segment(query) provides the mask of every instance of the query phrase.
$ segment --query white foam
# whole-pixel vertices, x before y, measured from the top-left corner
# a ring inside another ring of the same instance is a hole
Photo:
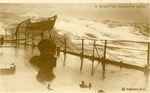
[[[0,35],[5,35],[5,24],[2,22],[0,22]]]
[[[56,26],[55,24],[56,30],[60,35],[67,35],[70,39],[71,37],[71,41],[77,44],[81,44],[81,40],[74,40],[74,38],[77,39],[83,39],[81,38],[90,39],[98,39],[115,40],[120,40],[143,41],[147,41],[149,37],[144,36],[143,34],[138,31],[135,27],[128,25],[123,25],[110,28],[107,24],[102,24],[104,23],[88,20],[81,20],[74,18],[71,20],[66,20],[68,21],[61,20],[57,21]],[[143,52],[128,50],[124,50],[120,49],[118,50],[110,49],[108,52],[112,55],[109,55],[106,57],[116,59],[125,62],[132,62],[129,64],[136,62],[138,63],[136,64],[142,65],[146,64],[146,57],[146,53],[142,51]],[[130,49],[131,48],[146,50],[147,48],[147,46],[142,44],[136,43],[124,43],[122,44],[118,43],[114,44],[111,42],[109,42],[109,45],[111,45],[128,48]],[[85,44],[89,44],[94,45],[92,44],[94,43],[89,40],[85,40],[84,42]],[[117,54],[124,55],[126,56],[116,56],[112,54]],[[103,44],[104,45],[103,43],[99,42],[99,44]],[[136,59],[138,58],[143,58],[141,59]],[[144,58],[145,60],[143,60]],[[129,56],[131,57],[128,57]]]
[[[130,26],[125,26],[110,28],[107,24],[103,24],[99,22],[97,22],[86,20],[79,20],[74,18],[73,20],[67,21],[58,21],[55,27],[59,30],[59,32],[63,31],[65,33],[69,33],[70,35],[82,37],[91,38],[93,38],[86,35],[88,34],[86,33],[91,34],[95,37],[99,39],[107,39],[128,40],[139,40],[137,41],[143,40],[147,40],[148,38],[141,34],[136,31],[136,33],[135,32],[135,28]],[[139,34],[136,34],[137,32]]]

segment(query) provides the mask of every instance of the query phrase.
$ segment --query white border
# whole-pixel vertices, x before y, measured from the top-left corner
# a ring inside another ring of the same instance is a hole
[[[0,0],[0,3],[150,3],[150,0]]]

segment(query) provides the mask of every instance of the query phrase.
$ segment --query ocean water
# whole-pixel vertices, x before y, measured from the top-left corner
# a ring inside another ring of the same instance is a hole
[[[98,6],[102,4],[78,4],[80,5],[75,4],[71,5],[61,4],[54,4],[50,5],[45,3],[45,7],[38,4],[33,4],[37,7],[33,9],[32,4],[19,4],[16,5],[22,9],[18,9],[15,5],[17,4],[0,4],[3,9],[0,14],[1,19],[0,20],[0,35],[5,35],[6,33],[5,32],[7,28],[8,33],[6,34],[11,35],[12,31],[17,25],[19,23],[24,20],[28,18],[36,19],[36,20],[40,18],[47,17],[53,14],[57,14],[58,16],[56,23],[53,30],[51,32],[60,37],[64,37],[70,39],[67,41],[71,42],[68,46],[73,48],[72,50],[76,51],[80,53],[81,46],[80,46],[76,44],[81,44],[81,40],[77,40],[80,39],[85,39],[84,43],[85,45],[85,51],[83,51],[89,55],[92,55],[93,43],[93,41],[89,39],[93,39],[97,40],[96,43],[97,44],[101,46],[97,46],[98,51],[100,57],[103,57],[104,44],[104,40],[108,40],[107,43],[108,47],[106,51],[106,58],[118,61],[122,61],[126,63],[134,64],[138,65],[143,66],[147,64],[147,49],[149,40],[150,36],[149,35],[149,29],[148,18],[145,13],[147,13],[142,11],[147,11],[148,9],[147,10],[148,5],[146,5],[146,8],[138,9],[126,9],[122,8],[118,9],[109,9],[95,8],[95,6]],[[136,14],[138,13],[143,16],[143,21],[141,21],[141,17],[137,16],[134,19],[132,13]],[[5,7],[10,7],[12,11],[5,9]],[[126,12],[123,14],[117,14],[122,11]],[[51,12],[46,12],[49,8]],[[82,6],[81,10],[78,6]],[[41,11],[41,12],[37,9],[40,9],[44,11]],[[94,56],[98,56],[97,52]],[[24,34],[23,30],[21,34]],[[46,39],[47,37],[47,33],[45,37]],[[71,8],[67,10],[68,7]],[[127,18],[124,17],[127,16]],[[88,8],[86,7],[89,6]],[[110,14],[109,16],[107,15]],[[130,41],[135,41],[133,42]]]
[[[70,39],[70,41],[76,44],[81,44],[81,40],[77,40],[80,39],[84,39],[85,49],[93,51],[91,50],[94,48],[92,47],[93,43],[93,41],[89,39],[93,39],[97,40],[96,43],[96,44],[101,45],[103,45],[102,47],[99,47],[97,46],[99,53],[100,57],[104,56],[103,55],[103,50],[104,44],[104,40],[108,40],[107,43],[108,47],[109,46],[106,51],[106,58],[118,61],[122,61],[126,63],[126,62],[131,64],[142,65],[142,66],[146,65],[147,59],[147,51],[148,43],[144,43],[142,42],[147,42],[149,41],[148,24],[134,24],[129,23],[117,22],[110,20],[96,21],[92,20],[78,19],[72,18],[74,19],[64,21],[58,19],[54,29],[58,34],[62,36]],[[71,44],[70,47],[72,47]],[[81,45],[80,48],[81,50]],[[86,50],[84,51],[87,52]]]
[[[93,56],[93,39],[95,39],[98,46],[96,46],[98,53],[97,55],[96,48],[94,55],[97,56],[103,57],[104,49],[104,40],[107,40],[106,58],[109,59],[114,60],[125,63],[141,66],[147,65],[147,53],[148,43],[150,39],[149,28],[149,24],[147,14],[147,9],[126,9],[122,8],[118,9],[104,9],[92,8],[96,6],[95,5],[99,6],[101,4],[80,4],[82,5],[75,4],[71,5],[65,4],[46,4],[41,6],[41,4],[0,4],[0,36],[4,36],[6,34],[5,32],[7,29],[7,34],[11,36],[13,30],[15,34],[15,27],[21,22],[28,18],[37,19],[45,17],[49,17],[57,14],[58,16],[56,23],[54,27],[51,32],[53,36],[56,36],[60,38],[59,40],[63,41],[63,38],[67,38],[67,43],[69,48],[67,50],[76,52],[81,54],[81,39],[84,39],[84,53]],[[95,72],[94,77],[91,77],[91,60],[84,59],[84,64],[82,72],[79,71],[80,67],[80,58],[76,56],[67,55],[66,60],[66,64],[67,65],[63,66],[64,56],[62,52],[58,60],[58,66],[55,70],[56,78],[52,84],[54,90],[53,92],[67,91],[78,90],[80,91],[78,84],[83,80],[87,81],[91,81],[95,90],[103,89],[108,93],[116,92],[120,93],[122,88],[122,87],[129,88],[127,87],[140,88],[145,88],[145,77],[141,71],[132,70],[128,69],[121,69],[115,66],[109,65],[106,66],[106,78],[104,81],[102,78],[102,68],[100,64]],[[2,91],[36,91],[48,91],[45,86],[36,81],[37,70],[32,67],[28,62],[31,57],[35,55],[39,55],[39,51],[30,47],[25,48],[22,46],[18,50],[14,48],[1,48],[0,52],[1,62],[7,63],[12,62],[16,63],[17,67],[16,73],[12,75],[2,75],[1,88]],[[24,34],[23,29],[19,38],[23,38]],[[49,38],[49,36],[45,31],[44,38]],[[36,45],[39,42],[40,36],[35,41]],[[62,46],[62,50],[64,46],[61,42],[61,44],[57,46]],[[97,67],[96,62],[93,67]],[[32,81],[30,82],[23,82],[25,81]],[[139,91],[144,93],[146,91]],[[56,38],[55,42],[58,43]],[[32,43],[31,41],[27,43]]]

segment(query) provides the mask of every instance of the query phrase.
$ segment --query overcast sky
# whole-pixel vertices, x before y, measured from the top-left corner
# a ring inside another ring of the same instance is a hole
[[[51,16],[57,14],[59,18],[60,17],[73,17],[98,20],[110,20],[108,19],[120,21],[135,22],[147,23],[149,20],[149,5],[147,4],[108,4],[90,3],[81,3],[83,4],[75,3],[47,3],[49,4],[43,3],[44,4],[40,3],[37,4],[33,3],[24,3],[20,4],[10,3],[0,3],[0,12],[15,13],[35,13],[42,16]],[[141,8],[137,8],[135,7],[139,5],[141,6],[145,6]],[[130,8],[129,6],[135,6],[134,8]],[[113,6],[116,6],[116,8],[111,7]],[[110,7],[105,7],[108,6]],[[123,7],[120,6],[125,6]],[[101,6],[103,7],[100,7]]]

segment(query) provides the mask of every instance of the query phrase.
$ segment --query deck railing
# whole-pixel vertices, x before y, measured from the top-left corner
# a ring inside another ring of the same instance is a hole
[[[124,67],[129,68],[136,69],[140,70],[145,71],[145,69],[149,69],[150,55],[150,42],[142,41],[121,40],[113,40],[95,39],[91,39],[83,38],[79,39],[75,38],[67,38],[59,36],[56,35],[52,33],[52,36],[50,36],[50,40],[51,39],[56,43],[58,51],[64,52],[64,54],[68,53],[71,54],[76,55],[80,57],[82,61],[81,62],[81,66],[80,70],[82,70],[83,62],[83,58],[87,58],[93,61],[96,60],[102,63],[105,70],[105,63],[112,64],[120,66],[120,68]],[[6,29],[5,41],[13,41],[17,41],[17,46],[21,43],[23,43],[25,45],[36,45],[35,42],[44,38],[43,35],[44,32],[35,34],[33,31],[31,36],[30,33],[26,33],[26,31],[24,32],[24,38],[19,38],[23,36],[23,35],[20,35],[20,37],[18,32],[18,35],[17,40],[16,40],[14,31],[13,29],[11,35],[8,36],[7,31]],[[131,59],[133,60],[131,63],[129,60],[132,60]],[[123,59],[129,59],[127,62],[127,60]],[[143,64],[138,64],[138,63],[142,63]],[[139,48],[140,47],[142,48]]]
[[[69,52],[76,53],[78,55],[83,55],[81,56],[85,55],[89,56],[93,57],[92,56],[100,59],[105,58],[103,59],[108,59],[110,58],[106,56],[110,54],[112,55],[113,54],[113,55],[127,57],[144,60],[143,62],[145,62],[145,65],[149,66],[149,57],[150,49],[149,51],[150,43],[150,42],[142,42],[130,41],[120,40],[122,41],[112,40],[89,40],[94,43],[92,44],[93,43],[87,44],[83,43],[87,40],[90,41],[87,39],[75,39],[81,42],[80,44],[75,43],[71,41],[73,39],[65,38],[59,38],[60,41],[61,40],[62,45],[58,47],[62,47],[60,49],[65,52]],[[137,57],[133,56],[116,53],[111,53],[113,51],[106,51],[108,50],[112,50],[116,51],[116,50],[120,51],[118,50],[122,50],[126,51],[125,50],[129,51],[133,52],[131,51],[142,52],[145,56],[145,58],[142,58],[138,56]],[[135,44],[140,45],[140,44],[145,48],[139,49],[137,46],[136,48],[132,47],[133,46],[127,47],[125,44],[124,46],[119,44],[118,46],[116,45],[112,45],[108,43],[111,41],[111,43],[114,42],[120,43],[120,42],[124,44],[129,43],[133,45]],[[100,41],[103,42],[103,45],[101,44],[96,43]],[[58,38],[55,38],[54,42],[58,42],[56,41]],[[75,46],[71,46],[72,43]],[[121,59],[120,61],[122,61]]]

